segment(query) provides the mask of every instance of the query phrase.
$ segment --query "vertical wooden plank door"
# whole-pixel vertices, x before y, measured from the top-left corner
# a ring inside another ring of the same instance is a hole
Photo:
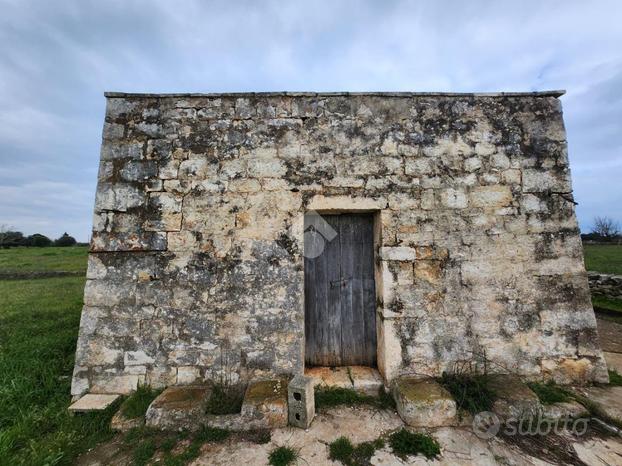
[[[316,257],[305,257],[305,361],[308,366],[376,365],[376,331],[375,312],[376,304],[374,270],[373,229],[373,214],[341,214],[337,215],[322,215],[325,222],[337,233],[332,240],[327,240],[320,230],[310,237],[306,234],[304,239],[316,242],[310,250],[317,251],[323,242],[323,252]]]

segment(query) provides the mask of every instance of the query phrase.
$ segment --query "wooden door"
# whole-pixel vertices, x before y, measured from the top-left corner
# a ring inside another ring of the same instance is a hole
[[[311,250],[324,250],[316,257],[305,257],[305,331],[306,335],[305,356],[306,364],[312,366],[376,365],[376,331],[375,312],[376,304],[374,270],[373,227],[373,214],[321,215],[333,231],[333,235],[323,235],[321,231],[311,237],[305,233],[305,241],[317,242]],[[329,241],[326,236],[334,238]]]

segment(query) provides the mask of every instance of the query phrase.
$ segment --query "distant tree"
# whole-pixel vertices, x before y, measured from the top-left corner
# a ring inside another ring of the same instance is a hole
[[[69,235],[65,232],[62,236],[54,241],[54,245],[63,247],[76,245],[77,241],[73,237]]]
[[[25,239],[21,232],[12,230],[10,226],[4,225],[0,225],[0,248],[7,248],[20,246],[24,245]]]
[[[612,219],[606,216],[604,217],[595,217],[594,221],[594,225],[592,229],[593,233],[598,235],[605,239],[611,239],[616,237],[620,235],[620,229],[619,224]]]
[[[41,234],[36,233],[38,234],[29,235],[26,241],[28,246],[41,247],[46,247],[51,245],[52,244],[52,240],[46,236]]]

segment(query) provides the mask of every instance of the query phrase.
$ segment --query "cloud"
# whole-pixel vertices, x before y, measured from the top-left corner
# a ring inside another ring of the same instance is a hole
[[[151,92],[195,92],[289,90],[335,91],[340,90],[482,91],[566,88],[569,92],[563,99],[579,220],[585,229],[594,215],[611,215],[622,221],[620,189],[622,116],[622,29],[618,25],[622,12],[622,2],[542,1],[507,2],[481,1],[303,1],[122,1],[69,0],[62,2],[0,0],[0,157],[0,223],[10,223],[30,234],[36,230],[56,237],[66,230],[85,241],[89,234],[104,105],[104,90]],[[54,199],[42,208],[38,197]]]

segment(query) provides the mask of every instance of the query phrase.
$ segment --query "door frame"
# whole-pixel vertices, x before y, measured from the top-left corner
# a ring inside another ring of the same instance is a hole
[[[311,199],[302,213],[300,221],[301,227],[301,244],[304,249],[304,217],[312,212],[319,214],[358,214],[367,213],[373,215],[373,246],[376,301],[376,360],[377,368],[385,383],[389,383],[393,379],[396,362],[401,361],[401,347],[398,343],[392,321],[386,321],[384,314],[383,263],[380,256],[380,249],[383,245],[382,224],[383,217],[390,215],[385,202],[370,198],[353,198],[349,196],[343,196],[327,197],[319,195]],[[302,360],[303,374],[306,363],[305,351],[306,341],[305,329],[304,270],[304,257],[302,257],[303,267],[302,308],[303,312],[302,327]],[[388,357],[387,345],[391,346],[393,353],[398,350],[396,354],[392,354],[391,362]]]

